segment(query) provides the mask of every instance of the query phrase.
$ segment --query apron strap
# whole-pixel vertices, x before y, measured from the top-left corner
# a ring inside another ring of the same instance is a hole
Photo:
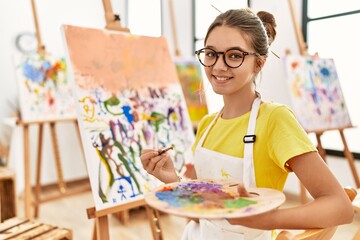
[[[216,115],[212,121],[208,126],[204,133],[200,139],[196,147],[197,148],[202,147],[204,141],[207,135],[211,128],[215,123],[218,118],[222,113],[223,109],[221,109]]]
[[[243,178],[244,186],[247,188],[252,187],[256,187],[255,174],[254,168],[253,151],[253,145],[256,139],[255,132],[256,121],[261,101],[259,97],[254,100],[252,107],[249,119],[247,134],[244,138],[244,157],[243,174]]]

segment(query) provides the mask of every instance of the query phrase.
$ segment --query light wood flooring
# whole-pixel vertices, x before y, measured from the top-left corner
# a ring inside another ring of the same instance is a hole
[[[42,204],[40,208],[40,212],[38,220],[48,224],[52,224],[71,229],[73,230],[74,240],[88,240],[92,239],[93,227],[94,221],[87,219],[86,209],[93,206],[91,191],[87,192],[46,203]],[[110,236],[111,240],[115,239],[136,240],[152,239],[151,231],[144,208],[138,208],[130,211],[130,218],[127,225],[122,225],[116,216],[109,216],[110,232]],[[160,222],[165,240],[179,240],[184,227],[186,223],[186,219],[161,213]],[[354,235],[360,227],[360,215],[358,212],[352,224],[344,225],[339,227],[333,239],[336,240],[352,240]],[[299,197],[287,194],[287,200],[283,207],[299,204]],[[23,217],[23,205],[21,199],[18,200],[18,216]]]

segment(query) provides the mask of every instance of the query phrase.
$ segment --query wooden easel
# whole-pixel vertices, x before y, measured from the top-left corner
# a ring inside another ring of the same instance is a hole
[[[174,53],[175,57],[180,58],[182,57],[181,52],[179,48],[177,37],[177,32],[174,9],[174,1],[172,0],[168,0],[170,23],[171,23],[172,37],[174,48]],[[194,132],[196,132],[198,127],[199,121],[200,120],[191,120],[193,126]],[[204,91],[203,86],[203,82],[199,83],[199,90],[197,91],[201,92]],[[187,91],[191,91],[188,89],[183,89],[183,92]],[[185,99],[187,100],[186,97],[186,93],[185,95]],[[207,103],[203,104],[206,105],[206,104]],[[204,97],[205,99],[205,94]]]
[[[108,219],[108,214],[118,214],[121,221],[126,224],[129,218],[129,210],[135,208],[144,206],[146,210],[147,215],[151,229],[153,238],[155,240],[164,240],[162,233],[159,218],[159,212],[152,208],[147,205],[144,199],[131,202],[102,210],[97,210],[93,207],[87,209],[87,215],[89,219],[94,219],[93,240],[108,240],[110,239]],[[106,29],[113,30],[130,33],[130,30],[127,28],[121,27],[121,22],[119,16],[114,14],[112,8],[110,0],[103,0],[103,4],[105,12]]]
[[[105,28],[109,30],[114,30],[122,32],[130,32],[129,28],[123,27],[121,25],[121,20],[119,15],[113,13],[111,2],[110,0],[102,0],[104,8],[105,14],[106,25]]]
[[[22,127],[23,131],[24,162],[24,178],[25,182],[24,187],[24,213],[26,218],[30,219],[38,217],[39,213],[39,204],[78,193],[90,190],[89,184],[84,188],[76,190],[68,191],[63,176],[62,170],[55,124],[59,122],[73,122],[77,130],[78,130],[77,120],[72,118],[70,119],[47,120],[41,121],[28,121],[16,120],[16,125]],[[49,125],[56,168],[58,181],[57,182],[60,194],[58,195],[45,198],[40,198],[41,190],[41,184],[40,180],[41,174],[42,154],[43,142],[43,129],[46,124]],[[32,201],[31,176],[30,175],[30,149],[29,128],[33,125],[38,125],[39,129],[38,134],[38,143],[37,156],[36,173],[35,194],[33,204]],[[35,0],[31,0],[32,9],[36,31],[37,45],[37,54],[46,54],[45,47],[42,43],[40,33],[35,4]],[[34,217],[31,212],[31,207],[32,203],[34,207]],[[77,131],[79,140],[81,146],[81,140],[79,131]],[[83,152],[83,158],[85,158]]]
[[[344,129],[351,128],[354,126],[344,126],[344,127],[333,129],[326,129],[315,131],[307,131],[307,133],[314,133],[316,137],[317,144],[317,148],[322,158],[326,161],[326,153],[322,146],[321,140],[321,136],[324,132],[334,130],[338,131],[340,135],[344,148],[343,152],[345,157],[348,161],[357,189],[360,187],[360,182],[356,167],[354,161],[353,154],[349,151],[346,139],[344,133]],[[297,22],[293,0],[288,0],[292,19],[294,29],[295,29],[296,36],[300,54],[304,56],[309,55],[307,51],[307,47],[303,36],[299,26]],[[307,192],[304,186],[300,182],[301,186],[301,191],[300,196],[302,204],[308,202],[307,196]]]
[[[177,35],[175,20],[174,10],[173,1],[174,0],[169,0],[169,10],[171,25],[172,35],[175,51],[175,56],[177,57],[181,56],[181,54],[178,46]]]
[[[151,229],[153,238],[155,240],[164,240],[162,233],[159,218],[159,212],[152,208],[147,205],[144,199],[124,204],[103,210],[97,210],[93,207],[87,209],[87,214],[89,219],[95,218],[95,220],[93,236],[93,240],[108,240],[110,239],[108,219],[108,215],[111,214],[123,211],[127,211],[131,209],[143,206],[145,207],[147,215]]]
[[[40,204],[57,199],[90,190],[89,183],[80,189],[76,189],[68,190],[65,181],[64,181],[62,169],[55,124],[61,122],[73,122],[78,130],[77,120],[73,119],[60,119],[62,120],[46,121],[26,122],[19,120],[16,123],[17,126],[21,126],[23,130],[24,163],[24,178],[25,182],[24,189],[24,201],[25,217],[29,219],[37,218],[39,214],[39,208]],[[41,198],[41,184],[40,180],[41,174],[43,139],[43,130],[45,125],[49,125],[52,145],[54,156],[57,175],[57,183],[59,190],[59,194]],[[37,153],[36,174],[36,178],[34,195],[34,199],[32,202],[32,193],[30,167],[30,136],[29,131],[30,127],[35,125],[38,125],[38,144]],[[31,206],[34,205],[34,216],[31,212]],[[79,140],[81,145],[80,133],[78,133]]]

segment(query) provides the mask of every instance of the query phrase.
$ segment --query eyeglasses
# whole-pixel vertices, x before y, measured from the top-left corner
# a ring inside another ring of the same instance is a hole
[[[195,55],[196,54],[198,59],[203,66],[207,67],[211,67],[215,65],[218,59],[220,54],[222,54],[224,62],[228,67],[233,68],[237,68],[241,66],[244,61],[244,60],[247,55],[251,55],[260,56],[260,54],[253,52],[246,52],[239,48],[231,48],[224,52],[217,52],[214,50],[210,48],[204,48],[199,50],[195,51]]]

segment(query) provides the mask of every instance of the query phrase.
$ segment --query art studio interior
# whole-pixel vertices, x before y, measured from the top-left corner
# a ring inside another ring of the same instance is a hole
[[[359,102],[360,74],[355,71],[358,67],[360,32],[357,24],[360,20],[360,1],[354,0],[80,0],[46,1],[42,0],[2,0],[0,4],[0,82],[0,239],[96,239],[157,240],[224,239],[270,240],[311,239],[360,240],[360,119]]]

